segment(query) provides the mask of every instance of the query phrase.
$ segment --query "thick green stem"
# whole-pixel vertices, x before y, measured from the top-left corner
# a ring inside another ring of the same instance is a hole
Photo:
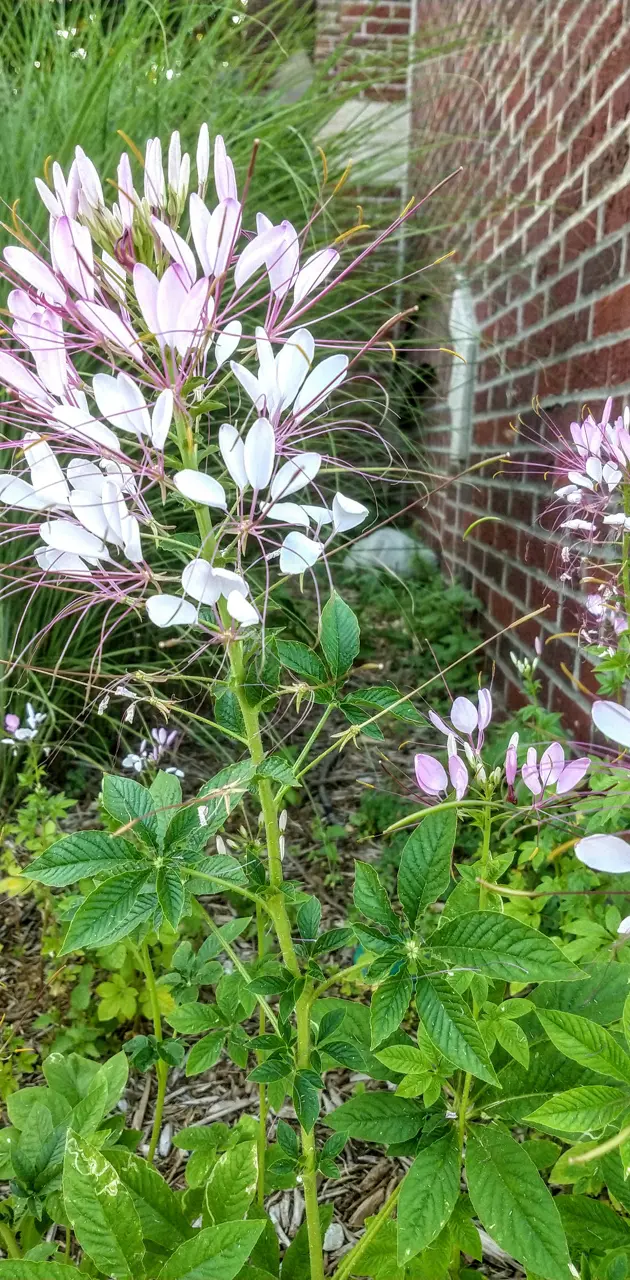
[[[22,1252],[19,1246],[16,1238],[13,1232],[7,1223],[0,1222],[0,1240],[9,1258],[16,1260],[22,1258]]]
[[[310,1280],[323,1280],[324,1274],[321,1227],[317,1191],[317,1148],[313,1129],[308,1131],[301,1126],[302,1153],[303,1157],[303,1182],[310,1261]],[[297,1064],[300,1069],[308,1068],[310,1063],[310,1021],[311,991],[308,983],[296,1005],[297,1041]]]
[[[339,1266],[333,1275],[332,1280],[345,1280],[353,1274],[362,1275],[358,1265],[360,1257],[365,1249],[373,1240],[390,1216],[395,1206],[403,1184],[402,1180],[395,1188],[357,1243],[342,1259]]]
[[[464,1083],[458,1109],[458,1136],[459,1140],[460,1154],[462,1153],[463,1149],[466,1130],[466,1124],[469,1100],[473,1077],[469,1072],[464,1077]]]
[[[161,1130],[168,1073],[168,1068],[165,1062],[160,1060],[156,1063],[157,1095],[152,1130],[147,1159],[150,1164],[154,1158]],[[163,1040],[162,1024],[159,1003],[159,996],[148,946],[145,942],[140,949],[140,953],[144,970],[151,1011],[155,1037],[159,1043]]]
[[[267,1111],[267,1095],[266,1084],[262,1082],[258,1085],[259,1103],[259,1118],[257,1143],[258,1165],[257,1202],[260,1207],[264,1209],[265,1191],[265,1175],[267,1142],[266,1137]],[[259,960],[264,959],[265,949],[265,920],[261,908],[257,906],[256,911],[257,933],[257,951]],[[265,1007],[261,1002],[259,1009],[259,1035],[264,1034],[266,1030]],[[257,1058],[259,1065],[263,1059],[262,1054],[258,1053]]]

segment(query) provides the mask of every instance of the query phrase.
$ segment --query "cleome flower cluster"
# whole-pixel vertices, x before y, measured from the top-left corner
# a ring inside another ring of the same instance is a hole
[[[8,462],[0,472],[4,540],[33,535],[32,551],[18,561],[19,587],[74,582],[79,593],[145,610],[157,627],[203,625],[229,635],[264,619],[247,574],[257,565],[268,588],[274,560],[282,575],[301,575],[323,557],[331,539],[365,522],[369,510],[350,496],[323,487],[327,457],[313,447],[318,436],[331,435],[330,398],[348,377],[350,359],[342,350],[322,353],[304,319],[310,308],[355,267],[384,235],[341,268],[339,251],[331,244],[307,253],[317,228],[316,214],[299,234],[288,220],[275,224],[260,211],[250,225],[244,207],[251,170],[241,194],[221,136],[214,141],[214,195],[210,195],[210,137],[204,124],[196,147],[196,189],[190,190],[193,165],[173,133],[164,165],[159,138],[146,143],[142,189],[137,188],[128,154],[120,156],[113,205],[107,205],[99,173],[80,147],[67,175],[54,162],[49,182],[35,179],[50,219],[49,246],[33,244],[16,223],[17,243],[4,249],[4,271],[12,287],[7,301],[13,328],[0,349],[0,384],[9,395],[0,410],[7,429],[1,447]],[[173,526],[163,514],[189,508],[198,528],[177,581],[150,563],[152,550]],[[206,437],[200,427],[203,415],[228,399],[231,418]],[[415,210],[409,208],[387,230],[392,232]],[[354,420],[346,416],[342,429],[353,429]]]

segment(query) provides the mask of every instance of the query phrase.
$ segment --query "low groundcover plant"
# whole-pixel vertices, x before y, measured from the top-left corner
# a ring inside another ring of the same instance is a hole
[[[44,1065],[45,1083],[11,1094],[0,1157],[10,1193],[0,1206],[1,1274],[11,1280],[62,1280],[68,1262],[92,1276],[203,1280],[266,1280],[280,1273],[277,1237],[264,1202],[278,1188],[302,1187],[307,1217],[280,1264],[282,1280],[321,1280],[331,1205],[320,1198],[349,1139],[385,1146],[400,1175],[389,1197],[334,1274],[422,1280],[461,1275],[461,1259],[482,1257],[476,1220],[533,1278],[620,1277],[628,1225],[608,1204],[585,1193],[607,1186],[612,1202],[630,1207],[627,1117],[630,1113],[628,966],[616,961],[612,981],[572,963],[552,937],[503,912],[500,883],[511,859],[493,855],[493,835],[505,822],[553,823],[575,811],[591,762],[556,743],[522,753],[513,737],[499,766],[485,756],[493,709],[490,689],[455,699],[447,717],[429,716],[447,748],[418,750],[407,789],[420,805],[393,826],[409,829],[392,900],[371,863],[357,860],[349,923],[322,928],[322,903],[283,873],[291,822],[286,800],[322,759],[399,719],[421,744],[429,722],[396,687],[349,684],[360,641],[358,618],[330,585],[311,647],[267,625],[268,601],[279,579],[330,581],[329,542],[367,521],[370,509],[344,488],[365,479],[338,446],[345,433],[374,434],[350,388],[358,360],[367,349],[387,348],[383,330],[349,355],[319,337],[334,285],[415,211],[414,205],[347,263],[346,244],[312,246],[325,200],[303,230],[246,213],[256,156],[240,188],[221,137],[214,141],[215,208],[206,206],[211,144],[203,126],[193,167],[173,134],[165,172],[158,138],[146,144],[141,191],[126,154],[118,166],[114,205],[107,206],[99,174],[80,148],[67,177],[56,163],[38,188],[50,215],[49,256],[23,239],[4,251],[14,338],[0,353],[8,453],[16,460],[0,479],[5,538],[20,540],[10,591],[62,585],[70,617],[102,605],[101,649],[128,615],[191,640],[186,662],[215,660],[216,724],[230,744],[233,760],[184,801],[178,768],[158,769],[149,787],[139,777],[171,744],[167,730],[124,761],[127,774],[104,776],[101,795],[102,828],[66,835],[29,864],[25,877],[53,889],[75,887],[64,909],[60,957],[126,942],[143,976],[153,1026],[102,1065],[76,1054],[50,1053]],[[225,1053],[258,1089],[258,1108],[234,1125],[196,1125],[175,1135],[188,1157],[185,1189],[173,1191],[154,1166],[169,1070],[183,1065],[189,1077],[210,1070]],[[117,1109],[131,1067],[157,1077],[152,1133],[145,1159]],[[276,712],[286,706],[320,713],[295,759],[277,749]],[[205,939],[197,949],[185,938],[166,972],[156,971],[160,939],[174,936],[193,912],[204,920]],[[342,1067],[360,1074],[359,1088],[337,1109],[319,1114],[326,1073]],[[459,821],[478,829],[478,852],[454,866]],[[204,901],[217,894],[237,905],[233,919],[219,926]],[[553,1164],[555,1185],[576,1183],[574,1193],[553,1196],[542,1173]],[[333,715],[346,724],[322,750],[317,741]],[[255,933],[257,958],[243,961],[237,940]],[[21,730],[15,716],[6,727],[11,750]],[[256,809],[259,826],[231,822]]]

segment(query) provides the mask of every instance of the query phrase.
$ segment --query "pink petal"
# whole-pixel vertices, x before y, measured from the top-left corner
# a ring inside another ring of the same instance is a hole
[[[139,263],[134,266],[133,273],[133,282],[135,294],[148,330],[153,334],[158,334],[159,324],[157,314],[157,299],[159,284],[158,279],[145,264]]]
[[[293,412],[296,418],[305,416],[314,412],[345,379],[348,367],[348,357],[344,355],[333,355],[325,359],[312,370],[298,393],[293,406]]]
[[[480,730],[483,731],[488,727],[492,717],[492,696],[490,690],[481,687],[478,692],[478,725]]]
[[[295,281],[299,264],[299,240],[295,229],[290,222],[285,220],[280,225],[282,232],[282,241],[270,253],[267,260],[267,266],[271,290],[279,299],[284,298]]]
[[[163,245],[175,263],[181,266],[187,277],[190,287],[195,283],[197,276],[197,267],[194,254],[184,239],[180,236],[167,224],[153,215],[151,222]]]
[[[209,277],[212,273],[213,263],[209,255],[207,246],[211,217],[203,201],[198,194],[192,192],[189,202],[189,210],[190,224],[193,240],[204,274]]]
[[[534,796],[541,795],[543,788],[538,769],[536,765],[528,763],[522,766],[521,774],[523,781]]]
[[[428,754],[418,753],[414,760],[416,779],[420,788],[427,794],[437,796],[446,791],[448,787],[448,777],[441,763]]]
[[[143,352],[136,335],[130,325],[108,307],[98,303],[80,301],[77,305],[77,309],[87,322],[109,342],[127,352],[139,363],[143,363]]]
[[[314,289],[324,280],[339,260],[340,255],[332,246],[319,250],[307,259],[298,274],[295,282],[294,293],[293,309]]]
[[[30,284],[39,292],[43,293],[50,302],[62,305],[66,302],[66,292],[47,263],[25,248],[20,246],[7,246],[3,252],[4,258],[10,267]]]
[[[563,748],[559,742],[554,742],[542,753],[540,764],[540,775],[543,787],[553,784],[557,782],[563,770],[565,757]]]
[[[590,758],[583,757],[576,760],[568,762],[562,771],[557,781],[556,790],[557,794],[563,794],[577,787],[587,772],[590,766]]]
[[[219,201],[225,201],[229,199],[236,201],[238,197],[234,168],[231,160],[227,155],[224,140],[220,134],[216,136],[214,150],[214,171],[215,187]]]
[[[471,735],[478,726],[478,711],[470,699],[460,696],[453,703],[451,710],[451,719],[454,726],[459,732],[469,735]]]

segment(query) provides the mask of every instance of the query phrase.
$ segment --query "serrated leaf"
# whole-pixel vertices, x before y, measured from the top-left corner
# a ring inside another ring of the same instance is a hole
[[[156,848],[158,841],[158,828],[154,810],[154,804],[149,790],[131,778],[105,774],[103,778],[102,787],[103,806],[107,813],[122,826],[129,826],[129,831],[146,845]]]
[[[378,1051],[375,1056],[387,1067],[393,1072],[403,1075],[407,1075],[426,1071],[428,1065],[427,1058],[421,1050],[412,1045],[392,1045]]]
[[[307,900],[300,905],[297,914],[297,921],[298,929],[303,940],[309,942],[313,942],[317,939],[321,918],[321,905],[316,897],[310,896]]]
[[[388,977],[374,992],[371,1003],[371,1047],[376,1048],[398,1029],[407,1011],[413,990],[412,980],[406,971],[401,971]]]
[[[84,878],[113,875],[142,865],[142,854],[126,841],[95,831],[84,831],[65,836],[54,844],[22,873],[26,879],[53,886],[61,887],[73,884]]]
[[[316,684],[325,684],[328,679],[326,668],[316,653],[300,642],[288,641],[277,639],[274,643],[281,664],[307,681]]]
[[[425,1030],[436,1048],[455,1066],[492,1084],[498,1081],[489,1057],[483,1038],[470,1011],[461,998],[442,977],[423,977],[418,980],[416,992],[416,1004]]]
[[[68,1280],[68,1270],[67,1265],[48,1260],[43,1261],[0,1259],[0,1280]]]
[[[524,1032],[517,1022],[506,1018],[498,1018],[492,1021],[492,1030],[502,1048],[512,1057],[527,1069],[529,1065],[529,1043]]]
[[[246,730],[239,702],[236,693],[232,690],[226,689],[216,698],[214,712],[217,723],[221,726],[226,728],[238,736],[245,737]]]
[[[386,892],[380,881],[377,871],[370,863],[355,860],[355,878],[353,898],[356,907],[366,918],[395,931],[399,931],[401,923],[391,906]]]
[[[293,1083],[292,1096],[296,1115],[301,1126],[307,1133],[311,1132],[319,1114],[320,1105],[318,1088],[313,1081],[313,1072],[308,1070],[298,1070],[295,1075]]]
[[[331,675],[337,680],[348,671],[359,652],[360,644],[360,634],[358,621],[354,613],[336,592],[333,592],[321,614],[319,642]]]
[[[456,810],[433,812],[429,811],[412,833],[402,851],[398,875],[398,895],[410,925],[413,929],[420,913],[444,894],[449,887],[451,876],[451,860],[457,825]]]
[[[601,1252],[610,1249],[630,1247],[630,1224],[624,1219],[608,1204],[581,1194],[560,1195],[555,1198],[562,1222],[572,1244],[590,1251]]]
[[[397,1208],[397,1245],[398,1265],[404,1266],[436,1238],[451,1216],[460,1194],[460,1154],[456,1131],[451,1132],[420,1151],[404,1179]]]
[[[198,803],[188,805],[177,811],[169,826],[165,842],[165,850],[170,853],[181,849],[193,852],[203,849],[211,838],[223,827],[230,813],[237,808],[247,791],[255,772],[255,765],[250,761],[242,761],[218,772],[201,787],[197,796]]]
[[[196,1002],[189,1002],[180,1005],[165,1015],[166,1022],[179,1034],[200,1034],[211,1029],[216,1028],[220,1021],[218,1013],[215,1005],[203,1004]]]
[[[245,1216],[254,1197],[256,1190],[258,1171],[256,1140],[240,1142],[223,1153],[218,1159],[213,1168],[205,1190],[205,1205],[214,1223],[242,1220]]]
[[[501,1126],[492,1124],[472,1128],[467,1139],[466,1170],[470,1197],[476,1214],[492,1238],[527,1269],[545,1280],[569,1280],[569,1255],[562,1223],[554,1200],[532,1161],[517,1141]]]
[[[581,971],[565,958],[558,946],[543,934],[516,919],[497,912],[470,912],[450,920],[431,936],[429,949],[449,967],[474,969],[493,978],[522,982],[568,981],[583,977]]]
[[[160,770],[152,781],[149,791],[154,810],[158,840],[162,842],[169,826],[182,802],[182,790],[180,780],[175,774]]]
[[[591,1021],[578,1015],[551,1010],[537,1010],[537,1016],[550,1040],[561,1053],[591,1070],[630,1084],[630,1058],[606,1029]]]
[[[190,1050],[186,1064],[186,1077],[194,1076],[213,1067],[219,1060],[225,1039],[225,1030],[212,1031],[202,1039],[194,1044]]]
[[[90,947],[101,947],[118,937],[128,918],[132,917],[135,905],[147,881],[147,867],[140,870],[124,872],[105,881],[89,894],[72,919],[67,935],[59,954],[63,956],[74,950]]]
[[[158,1280],[233,1280],[244,1265],[264,1229],[264,1221],[222,1223],[197,1232],[193,1238],[179,1246],[158,1273]]]
[[[425,1115],[424,1110],[412,1100],[405,1099],[388,1092],[379,1091],[358,1094],[326,1116],[325,1123],[335,1131],[345,1133],[350,1137],[387,1145],[393,1142],[403,1142],[416,1136],[422,1126]]]
[[[64,1206],[78,1243],[101,1271],[116,1278],[135,1280],[143,1271],[144,1248],[140,1220],[129,1193],[123,1185],[113,1166],[99,1150],[71,1130],[67,1134],[63,1173],[63,1190]]]
[[[177,1198],[162,1176],[145,1161],[117,1144],[108,1150],[108,1158],[131,1196],[141,1224],[143,1237],[170,1250],[193,1235],[193,1230],[184,1216]]]
[[[346,705],[350,703],[362,707],[371,708],[375,711],[379,709],[388,709],[395,718],[408,723],[425,726],[426,722],[424,717],[419,713],[409,700],[401,701],[402,696],[398,690],[391,686],[369,687],[352,693],[346,701]]]
[[[165,863],[158,870],[156,881],[156,889],[158,900],[165,918],[175,930],[178,926],[183,910],[185,897],[184,889],[179,871],[173,864]]]
[[[626,1090],[603,1085],[588,1085],[568,1090],[549,1099],[525,1119],[534,1126],[540,1125],[550,1129],[574,1134],[583,1133],[602,1128],[613,1122],[622,1112],[630,1107],[630,1093]]]

